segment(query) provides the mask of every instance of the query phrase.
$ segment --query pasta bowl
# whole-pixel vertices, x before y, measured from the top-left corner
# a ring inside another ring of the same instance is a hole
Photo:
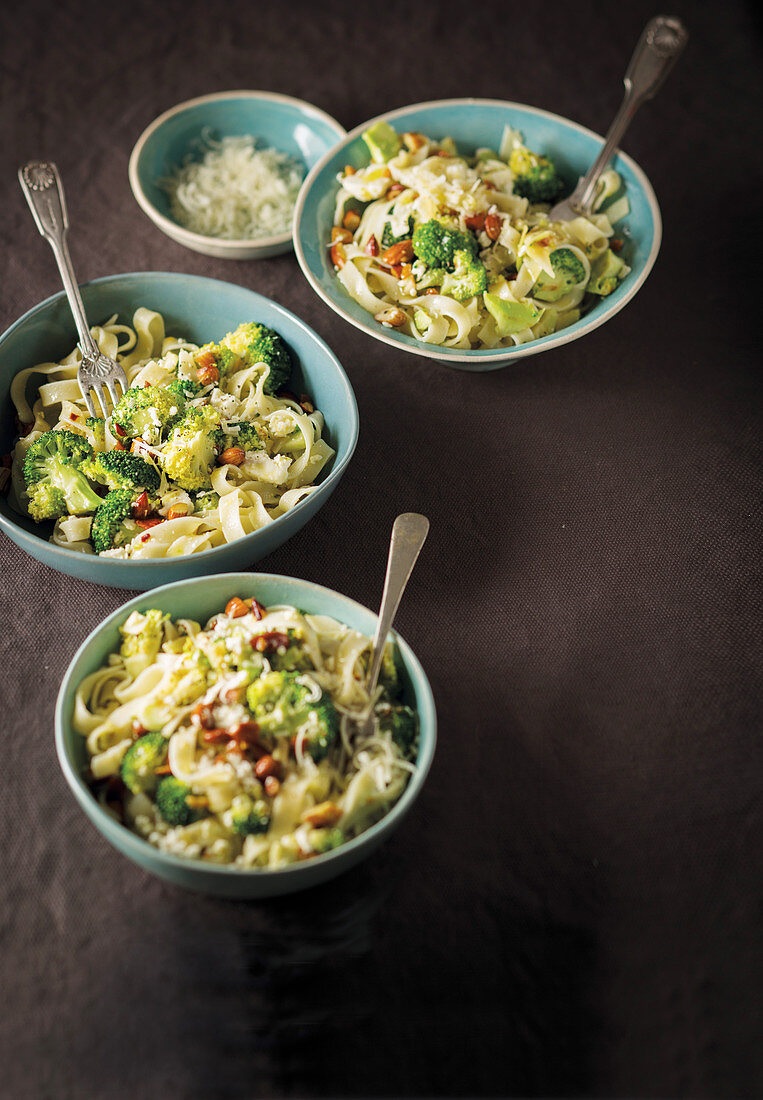
[[[291,226],[286,230],[248,239],[222,239],[195,232],[181,225],[172,215],[169,194],[161,184],[189,158],[201,160],[200,143],[204,134],[217,141],[223,138],[249,136],[262,146],[273,148],[293,158],[309,170],[346,132],[338,122],[317,107],[298,99],[270,92],[242,90],[210,94],[180,103],[162,114],[144,130],[132,150],[128,169],[129,181],[134,196],[143,211],[159,229],[174,241],[197,252],[221,258],[241,260],[268,257],[289,251],[292,246]]]
[[[521,132],[527,147],[552,158],[572,189],[578,178],[591,166],[604,140],[586,128],[547,111],[508,101],[469,99],[456,99],[415,104],[385,113],[353,129],[312,168],[297,199],[294,230],[296,256],[309,283],[327,305],[362,332],[402,352],[443,363],[457,369],[482,372],[505,367],[515,360],[565,345],[611,320],[636,294],[656,261],[661,239],[661,218],[656,198],[646,175],[630,157],[619,151],[612,164],[621,176],[631,211],[617,227],[617,235],[625,238],[623,255],[632,270],[608,297],[603,297],[576,322],[559,331],[522,344],[486,349],[465,349],[424,343],[413,336],[381,324],[344,289],[336,276],[329,249],[339,183],[337,177],[348,165],[357,170],[369,164],[371,156],[361,133],[378,122],[386,122],[399,133],[418,132],[436,140],[453,137],[460,155],[470,155],[479,147],[498,149],[506,125]]]
[[[335,489],[353,455],[358,435],[358,412],[353,390],[337,358],[315,332],[288,310],[245,288],[208,278],[176,273],[146,272],[109,276],[80,287],[87,316],[95,325],[116,313],[121,321],[129,323],[135,310],[144,305],[163,315],[167,331],[199,344],[220,339],[243,321],[259,321],[279,332],[290,349],[295,366],[290,386],[308,395],[325,420],[324,436],[336,453],[318,477],[317,488],[293,508],[254,532],[220,546],[180,556],[129,560],[86,554],[51,543],[52,523],[37,524],[13,510],[6,495],[0,498],[0,529],[27,553],[59,572],[109,586],[143,590],[184,578],[246,567],[275,550],[307,524]],[[27,312],[0,337],[0,453],[10,452],[16,433],[10,391],[13,378],[20,369],[63,358],[77,344],[74,324],[64,293],[57,294]],[[33,395],[41,378],[32,376],[27,383],[28,397]]]
[[[254,899],[290,893],[331,879],[371,855],[396,829],[419,796],[434,755],[436,739],[436,714],[431,688],[419,661],[402,638],[396,637],[404,671],[405,701],[419,713],[420,732],[416,768],[399,799],[377,823],[332,851],[310,859],[274,869],[251,869],[177,856],[157,848],[120,823],[94,798],[83,777],[87,759],[86,739],[74,730],[72,722],[77,691],[84,678],[98,669],[120,645],[119,627],[131,612],[156,608],[175,617],[190,617],[203,623],[235,596],[245,598],[253,596],[264,605],[289,604],[310,613],[328,615],[365,634],[372,635],[377,621],[375,613],[342,595],[314,583],[290,577],[257,573],[233,573],[176,582],[132,599],[108,617],[87,638],[73,658],[63,680],[56,705],[55,732],[59,762],[72,793],[91,822],[120,853],[149,872],[179,886],[219,896]]]

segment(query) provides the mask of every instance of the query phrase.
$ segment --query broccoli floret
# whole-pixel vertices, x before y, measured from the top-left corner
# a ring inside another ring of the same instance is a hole
[[[514,175],[513,190],[515,194],[528,199],[532,203],[550,203],[556,200],[566,188],[564,182],[560,177],[554,164],[549,158],[535,153],[523,146],[517,146],[512,150],[508,162],[509,167]]]
[[[454,254],[454,271],[445,275],[442,286],[442,293],[460,301],[464,300],[474,295],[483,293],[487,286],[487,279],[485,267],[472,253],[458,250]]]
[[[475,258],[478,250],[477,238],[469,231],[463,232],[448,223],[434,219],[416,225],[413,235],[413,249],[416,256],[430,268],[442,268],[450,272],[454,271],[456,252],[464,252]]]
[[[230,819],[232,830],[241,835],[249,835],[267,832],[271,820],[268,803],[261,799],[255,800],[245,794],[241,794],[234,797],[230,809]]]
[[[86,420],[86,426],[93,432],[94,448],[97,452],[105,451],[107,445],[106,440],[106,423],[105,418],[89,416]]]
[[[188,407],[182,418],[173,427],[162,453],[162,465],[167,476],[183,488],[189,490],[201,490],[210,488],[210,476],[216,457],[218,444],[216,436],[220,423],[220,413],[210,405]]]
[[[127,390],[115,407],[112,414],[112,423],[118,426],[127,436],[144,438],[147,442],[159,443],[163,433],[183,414],[185,398],[180,387],[172,383],[168,386],[153,386],[133,387]]]
[[[418,734],[418,718],[416,712],[406,705],[381,702],[373,709],[381,732],[390,733],[394,742],[405,755],[410,755],[414,747]]]
[[[297,633],[293,628],[287,628],[288,643],[283,652],[279,649],[270,653],[268,659],[273,669],[281,671],[307,671],[316,668],[313,661],[304,645],[304,638]]]
[[[333,703],[328,696],[324,695],[322,699],[313,707],[307,721],[303,726],[300,732],[304,733],[302,745],[303,751],[312,757],[313,761],[317,763],[325,758],[331,746],[337,738],[339,727],[339,716]]]
[[[38,522],[67,515],[79,515],[93,512],[100,506],[102,499],[89,483],[82,469],[92,458],[93,450],[83,437],[65,429],[48,431],[33,442],[26,452],[23,468],[26,491],[29,497],[29,514]]]
[[[202,386],[197,382],[191,379],[183,378],[177,378],[164,387],[167,392],[182,399],[184,404],[186,399],[193,399],[200,393]]]
[[[339,723],[338,714],[329,697],[325,695],[314,702],[314,693],[301,679],[301,673],[285,671],[272,671],[259,677],[247,688],[247,703],[263,735],[276,737],[303,733],[303,748],[316,762],[324,757],[337,736]]]
[[[613,292],[622,277],[622,272],[625,266],[623,260],[610,249],[596,259],[592,265],[590,282],[586,288],[588,292],[601,296],[606,296]]]
[[[263,442],[254,424],[246,421],[241,421],[229,424],[215,432],[214,438],[217,446],[221,451],[233,446],[238,446],[246,451],[262,449]]]
[[[191,788],[173,776],[167,776],[159,782],[156,792],[156,805],[163,819],[171,826],[185,826],[197,819],[197,812],[188,804],[187,800],[192,794]]]
[[[247,366],[264,363],[270,368],[269,374],[264,386],[265,393],[273,394],[286,385],[290,377],[292,368],[291,356],[287,347],[280,335],[271,328],[255,322],[243,323],[233,332],[226,335],[220,343],[233,352],[243,361],[242,365]]]
[[[380,243],[382,249],[388,248],[392,245],[411,238],[414,231],[414,218],[410,215],[407,220],[407,230],[402,234],[397,236],[393,234],[390,221],[385,223]],[[391,213],[394,209],[394,205],[390,207],[388,212]]]
[[[145,668],[154,662],[164,639],[164,624],[168,616],[159,610],[151,609],[143,613],[133,611],[119,629],[123,639],[119,651],[125,662],[131,675],[136,676]]]
[[[551,302],[558,300],[571,288],[582,283],[586,277],[586,269],[584,264],[572,249],[565,247],[554,249],[550,254],[550,260],[554,273],[554,279],[544,273],[539,277],[532,292],[532,296],[542,301]]]
[[[160,482],[160,474],[156,467],[138,455],[127,451],[114,451],[98,452],[87,468],[94,479],[108,486],[111,490],[122,489],[145,489],[153,491],[158,489]]]
[[[131,517],[132,505],[135,499],[135,490],[119,489],[111,492],[100,502],[92,521],[90,539],[97,554],[123,546],[139,532],[140,528]]]
[[[168,741],[161,732],[149,732],[139,738],[129,747],[122,760],[120,770],[121,779],[132,793],[153,793],[158,783],[156,769],[163,765],[167,757]]]
[[[332,828],[323,828],[311,830],[308,836],[308,840],[314,852],[321,854],[339,847],[345,840],[345,836],[342,830],[336,826]]]
[[[216,509],[219,505],[220,498],[218,494],[211,490],[201,490],[203,491],[193,492],[191,494],[193,500],[195,512],[200,513]]]

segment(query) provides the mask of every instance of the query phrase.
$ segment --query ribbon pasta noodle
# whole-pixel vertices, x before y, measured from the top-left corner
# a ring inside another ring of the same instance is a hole
[[[365,830],[388,811],[401,795],[414,769],[419,732],[417,714],[402,701],[405,685],[393,642],[386,649],[380,684],[372,700],[364,686],[372,640],[329,616],[308,614],[286,605],[263,608],[256,600],[235,598],[204,627],[188,619],[172,620],[157,610],[131,613],[120,628],[122,643],[102,667],[85,678],[76,691],[72,725],[85,741],[88,758],[87,778],[96,797],[118,820],[159,849],[177,855],[253,869],[278,867],[324,853]],[[369,733],[362,723],[369,709],[374,719]]]
[[[188,407],[204,406],[219,425],[230,445],[213,463],[206,488],[187,490],[165,471],[168,441],[156,432],[153,438],[133,440],[131,448],[157,469],[161,479],[151,501],[151,522],[132,526],[131,536],[116,547],[99,551],[108,556],[136,559],[172,557],[196,553],[229,543],[270,525],[316,490],[315,482],[335,453],[323,437],[323,415],[306,401],[282,389],[273,395],[266,389],[271,368],[264,362],[250,362],[245,356],[233,357],[233,366],[210,384],[200,385],[200,357],[206,350],[166,332],[163,316],[143,306],[135,311],[131,325],[119,323],[115,315],[91,330],[102,352],[122,363],[131,390],[154,386],[160,390],[179,379],[194,385],[198,395],[187,401]],[[23,432],[13,452],[10,500],[17,512],[27,513],[29,499],[23,469],[27,449],[47,431],[65,429],[83,438],[97,452],[123,450],[124,433],[109,417],[102,437],[89,414],[76,377],[81,352],[77,348],[59,362],[40,363],[19,371],[11,385],[11,397]],[[91,539],[92,514],[58,516],[50,540],[61,547],[84,553],[96,552]],[[242,427],[250,425],[256,427],[258,446],[249,449],[237,448],[236,462],[224,460]],[[30,403],[28,390],[37,381],[36,395]]]

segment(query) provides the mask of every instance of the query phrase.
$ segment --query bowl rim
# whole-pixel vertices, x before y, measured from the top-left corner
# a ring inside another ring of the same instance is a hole
[[[340,123],[325,111],[301,99],[279,93],[257,90],[234,90],[227,92],[216,92],[186,100],[168,109],[154,119],[143,131],[137,140],[131,152],[128,164],[128,178],[134,197],[145,214],[161,229],[176,241],[194,245],[214,245],[232,251],[244,249],[263,249],[286,244],[292,239],[292,227],[280,234],[251,238],[227,239],[204,235],[187,229],[161,213],[149,199],[140,181],[139,162],[144,148],[151,136],[172,117],[194,107],[221,100],[242,99],[281,103],[296,107],[329,125],[336,133],[339,141],[348,133]],[[304,185],[306,177],[300,186]]]
[[[521,358],[568,343],[592,331],[610,319],[630,301],[644,283],[656,260],[662,240],[662,218],[654,190],[646,174],[628,154],[619,149],[616,156],[629,166],[647,201],[654,225],[652,245],[641,269],[620,300],[603,311],[602,316],[594,318],[585,317],[557,333],[511,347],[465,350],[428,345],[418,342],[414,344],[403,343],[377,325],[353,317],[325,292],[320,281],[314,276],[302,244],[302,224],[306,201],[317,179],[331,159],[354,141],[369,127],[380,121],[390,122],[402,115],[427,109],[463,106],[492,107],[520,110],[563,125],[603,144],[604,138],[589,128],[548,110],[513,101],[472,97],[459,97],[411,104],[377,115],[351,130],[313,166],[303,183],[295,205],[293,231],[295,253],[304,275],[318,296],[344,320],[371,337],[399,350],[440,361],[445,364],[466,363],[474,365],[483,362],[488,370],[490,364],[507,365],[509,360]]]
[[[359,414],[356,397],[348,376],[335,353],[315,330],[285,306],[246,287],[208,276],[176,272],[156,271],[124,273],[100,277],[79,285],[80,291],[92,286],[102,285],[133,277],[167,277],[183,280],[190,279],[216,283],[253,294],[285,313],[316,340],[330,359],[337,371],[348,399],[352,415],[351,434],[345,454],[336,462],[336,453],[325,479],[317,483],[319,489],[324,486],[335,485],[344,472],[355,451],[359,436]],[[184,562],[192,560],[214,561],[215,556],[220,556],[232,546],[269,529],[271,525],[248,534],[234,543],[230,543],[189,554],[166,557],[142,559],[117,559],[120,564],[157,570],[171,565],[173,561]],[[26,530],[0,511],[0,530],[12,530],[41,540],[53,557],[68,560],[84,556],[78,551],[67,549]],[[0,347],[15,330],[53,302],[66,299],[64,290],[50,296],[28,310],[0,335]],[[293,513],[293,509],[276,518],[273,523],[289,518]],[[109,563],[110,559],[103,559],[93,554],[93,560]]]
[[[247,868],[209,862],[196,858],[181,857],[161,850],[113,819],[102,809],[69,757],[65,741],[65,732],[71,725],[71,717],[64,714],[65,699],[73,680],[75,668],[97,636],[135,609],[150,602],[171,590],[203,584],[210,578],[194,577],[169,583],[139,594],[118,607],[97,625],[79,646],[69,662],[57,695],[54,714],[55,746],[59,764],[70,789],[84,811],[103,835],[118,849],[123,845],[133,852],[142,867],[141,856],[149,856],[174,869],[225,877],[231,875],[250,881],[260,879],[273,881],[271,875],[287,880],[315,865],[316,860],[274,868]],[[392,634],[402,650],[406,666],[412,670],[421,689],[424,714],[420,705],[418,711],[422,728],[425,720],[431,733],[425,744],[420,740],[418,765],[402,794],[386,814],[366,830],[337,848],[315,858],[325,863],[346,859],[349,854],[388,832],[407,811],[421,790],[433,760],[437,741],[437,718],[433,692],[427,676],[416,655],[402,636],[392,629]],[[336,598],[352,608],[373,616],[375,612],[350,597],[312,581],[287,575],[249,571],[217,574],[215,579],[245,582],[253,586],[261,580],[274,583],[296,583]]]

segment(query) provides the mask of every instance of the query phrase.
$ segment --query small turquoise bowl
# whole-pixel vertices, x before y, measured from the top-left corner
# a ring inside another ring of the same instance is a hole
[[[294,225],[295,251],[304,274],[317,294],[345,320],[374,338],[400,350],[440,362],[457,369],[482,372],[502,368],[518,358],[559,347],[581,337],[612,318],[636,294],[654,264],[661,242],[661,217],[654,192],[645,174],[631,158],[619,152],[612,163],[622,176],[631,212],[617,227],[617,235],[626,237],[625,257],[632,271],[613,293],[596,304],[583,318],[561,331],[516,347],[467,350],[428,345],[406,334],[384,327],[348,295],[336,278],[328,250],[338,188],[337,176],[348,164],[358,168],[369,164],[369,152],[360,135],[370,126],[383,119],[399,132],[419,132],[436,139],[453,137],[460,152],[469,154],[479,147],[498,148],[506,124],[520,131],[530,149],[550,156],[572,186],[595,160],[604,139],[571,121],[545,111],[512,102],[471,99],[457,99],[418,104],[391,111],[356,127],[312,169],[298,196]]]
[[[76,652],[61,685],[55,712],[56,749],[64,775],[82,809],[105,838],[121,853],[146,870],[177,885],[202,892],[231,898],[254,899],[290,893],[329,880],[365,859],[396,829],[419,795],[432,761],[436,742],[436,714],[431,688],[419,661],[402,638],[396,636],[407,682],[405,701],[417,710],[420,721],[420,741],[416,769],[403,794],[386,816],[362,834],[329,853],[301,863],[274,870],[253,870],[207,863],[197,859],[184,859],[158,850],[111,817],[93,797],[82,776],[87,763],[85,739],[71,728],[76,689],[87,675],[97,670],[120,645],[119,627],[131,612],[157,608],[175,617],[188,617],[204,623],[233,597],[256,597],[263,605],[288,604],[313,613],[326,614],[372,637],[376,627],[377,614],[348,598],[317,584],[285,576],[253,573],[233,573],[170,584],[128,601],[95,629]]]
[[[130,186],[139,205],[158,228],[173,240],[195,251],[212,256],[239,260],[266,257],[289,251],[292,246],[291,229],[283,233],[251,239],[227,240],[204,236],[180,226],[171,216],[168,193],[159,185],[193,153],[203,132],[208,132],[214,138],[250,136],[262,144],[288,154],[302,162],[308,172],[347,132],[328,114],[299,99],[264,91],[231,91],[213,94],[186,101],[163,113],[142,133],[131,154],[128,171]]]
[[[134,310],[143,305],[163,314],[168,332],[200,344],[218,340],[243,321],[258,320],[278,331],[292,350],[295,367],[291,385],[298,392],[305,392],[325,417],[325,437],[337,453],[319,479],[318,489],[274,523],[235,542],[187,556],[147,560],[115,560],[64,549],[48,541],[53,524],[37,524],[11,510],[6,497],[0,497],[0,529],[29,554],[58,571],[104,585],[143,590],[188,577],[246,567],[264,557],[301,529],[327,500],[346,469],[356,446],[359,427],[357,405],[350,382],[335,355],[313,330],[288,310],[245,288],[209,278],[176,273],[142,272],[101,278],[80,287],[87,316],[94,325],[117,313],[123,322],[131,323]],[[0,337],[0,453],[8,453],[15,439],[14,410],[9,394],[13,378],[20,369],[42,362],[59,360],[73,349],[78,339],[65,294],[59,293],[30,310]]]

